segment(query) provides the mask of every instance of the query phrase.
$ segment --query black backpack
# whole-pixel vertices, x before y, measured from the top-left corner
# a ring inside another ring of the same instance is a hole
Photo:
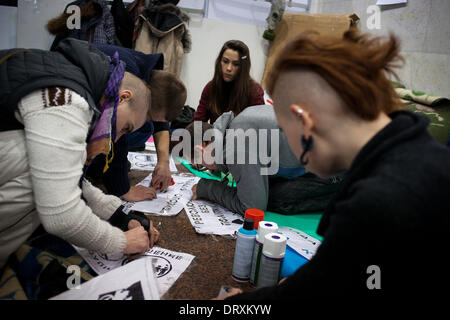
[[[181,128],[186,128],[193,120],[195,111],[196,110],[191,107],[187,105],[186,104],[183,108],[182,112],[171,124],[170,129],[173,130]]]

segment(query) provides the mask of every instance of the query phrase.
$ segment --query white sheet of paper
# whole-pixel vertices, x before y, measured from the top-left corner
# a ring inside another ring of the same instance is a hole
[[[156,151],[156,147],[154,143],[155,142],[146,142],[145,145],[145,150],[154,151]]]
[[[160,296],[156,279],[153,268],[151,259],[139,259],[105,274],[96,277],[80,285],[80,287],[69,290],[50,299],[52,300],[159,300]]]
[[[396,4],[407,3],[407,0],[378,0],[376,4],[377,5],[392,5]]]
[[[195,257],[195,256],[185,253],[176,252],[158,247],[154,247],[145,252],[144,255],[137,260],[148,260],[152,262],[155,269],[155,275],[159,296],[162,296],[170,288],[186,269]],[[96,253],[85,249],[76,247],[74,246],[77,251],[95,272],[100,275],[104,274],[108,274],[119,268],[132,262],[134,260],[129,260],[127,256],[122,254],[114,255],[108,255]],[[123,277],[123,275],[119,275],[119,277]]]
[[[127,204],[126,207],[132,210],[140,211],[157,215],[166,216],[172,216],[177,214],[182,210],[184,206],[192,197],[192,188],[201,178],[194,176],[181,176],[173,175],[174,185],[169,187],[166,192],[157,192],[157,198],[152,200],[146,200]],[[152,178],[152,173],[137,185],[149,186]]]
[[[136,170],[153,171],[157,164],[157,154],[146,153],[132,152],[128,152],[127,157],[131,164],[131,169]],[[171,172],[178,172],[174,161],[171,155],[169,158],[169,167]]]
[[[212,202],[203,200],[188,201],[184,206],[185,211],[197,233],[205,234],[226,235],[234,235],[237,230],[243,225],[243,218],[240,214],[232,212],[221,206]]]
[[[317,250],[321,243],[320,241],[313,237],[299,230],[289,227],[280,227],[277,232],[286,236],[288,240],[287,239],[287,243],[291,248],[304,257],[309,260],[314,256]]]

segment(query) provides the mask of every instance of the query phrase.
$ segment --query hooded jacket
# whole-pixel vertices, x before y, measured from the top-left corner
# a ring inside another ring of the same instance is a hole
[[[257,208],[266,211],[269,195],[269,177],[277,174],[279,168],[305,171],[290,149],[285,134],[279,130],[272,105],[265,105],[248,107],[235,117],[232,112],[226,112],[214,122],[214,128],[218,131],[214,138],[214,146],[216,154],[220,153],[224,156],[219,160],[222,164],[215,162],[219,171],[231,173],[237,184],[237,188],[231,188],[217,180],[201,179],[197,186],[197,193],[198,197],[216,202],[232,211],[244,214],[247,208]],[[245,138],[245,145],[238,141]],[[246,140],[245,135],[251,137]],[[262,146],[267,147],[267,151]],[[218,150],[223,149],[223,153]]]
[[[126,48],[132,48],[133,36],[134,26],[134,22],[129,12],[126,8],[122,0],[114,0],[111,6],[111,15],[113,16],[116,35],[120,45]]]
[[[105,1],[103,0],[77,0],[67,5],[62,14],[50,20],[47,25],[47,30],[52,34],[56,36],[51,46],[52,52],[63,38],[74,38],[85,41],[97,43],[114,44],[116,40],[114,19]],[[79,28],[68,29],[68,25],[69,19],[73,13],[68,13],[67,9],[72,6],[77,6],[80,8],[81,24]]]
[[[154,53],[163,53],[164,57],[164,70],[171,72],[178,76],[181,74],[182,59],[184,52],[189,52],[190,48],[190,39],[188,31],[186,27],[185,22],[189,20],[189,16],[183,12],[177,7],[171,4],[165,4],[160,6],[153,6],[146,9],[140,14],[138,24],[139,33],[134,44],[134,49],[147,54]]]
[[[448,231],[450,227],[450,204],[448,200],[450,183],[450,150],[431,137],[427,130],[428,120],[423,116],[406,111],[399,111],[391,114],[392,122],[374,136],[360,151],[354,160],[339,193],[329,205],[321,220],[317,231],[324,239],[315,256],[280,285],[234,296],[233,299],[297,299],[302,296],[314,296],[333,295],[337,296],[395,294],[403,299],[407,296],[421,297],[438,295],[449,286],[448,267]]]

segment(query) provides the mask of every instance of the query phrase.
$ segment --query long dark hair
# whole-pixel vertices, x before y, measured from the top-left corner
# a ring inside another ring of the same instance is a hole
[[[211,91],[210,108],[213,113],[220,115],[224,112],[229,111],[234,111],[235,116],[238,114],[249,105],[250,94],[254,81],[250,76],[250,69],[251,65],[249,49],[242,41],[236,40],[228,40],[223,46],[215,62],[215,71],[211,87]],[[229,94],[225,94],[225,82],[223,79],[221,64],[221,60],[224,53],[227,49],[237,51],[239,55],[240,65],[237,75],[230,85],[232,86]]]

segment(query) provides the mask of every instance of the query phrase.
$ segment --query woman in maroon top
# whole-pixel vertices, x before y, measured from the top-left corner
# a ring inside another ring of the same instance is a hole
[[[264,92],[261,86],[251,78],[250,73],[251,64],[250,59],[249,49],[242,41],[236,40],[230,40],[224,44],[216,60],[214,78],[204,87],[199,104],[194,116],[194,121],[201,121],[213,123],[223,112],[232,111],[236,117],[242,110],[249,106],[264,104]]]

